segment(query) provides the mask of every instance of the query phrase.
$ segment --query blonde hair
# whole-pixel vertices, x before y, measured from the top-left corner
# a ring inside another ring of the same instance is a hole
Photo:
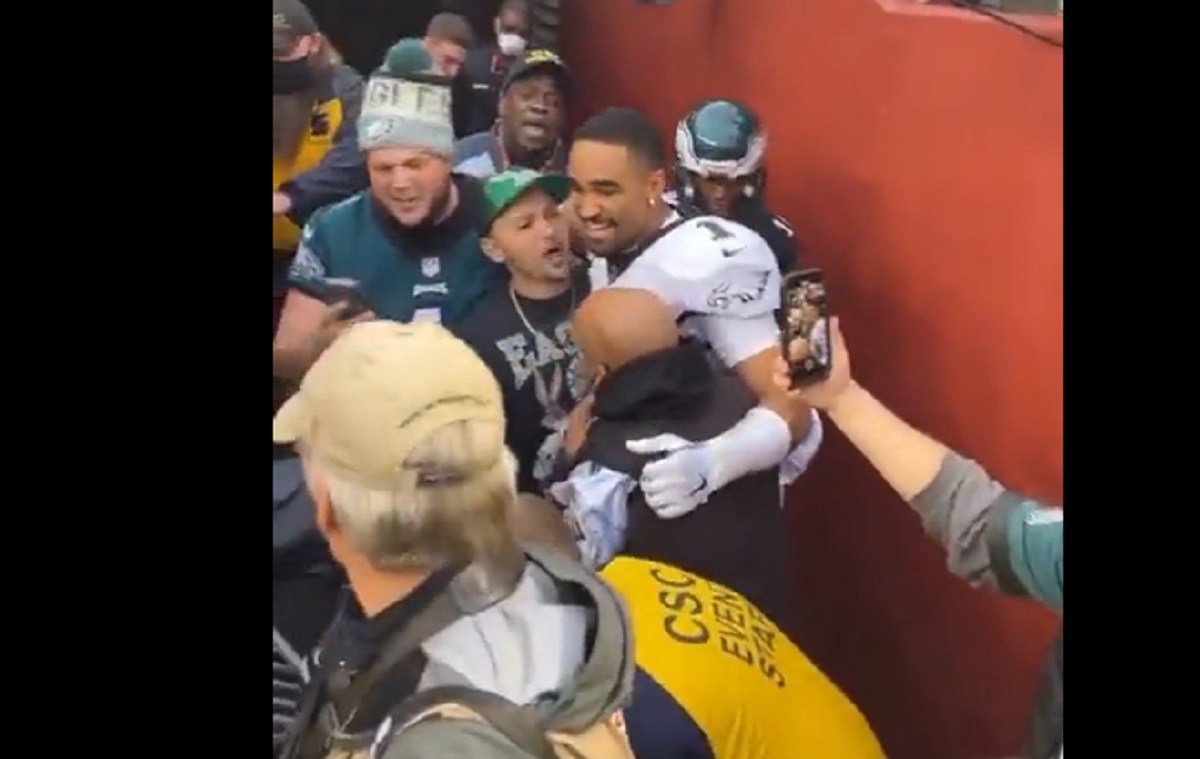
[[[410,454],[395,486],[387,492],[368,488],[348,478],[327,472],[318,461],[313,462],[327,483],[332,511],[349,545],[379,571],[418,569],[433,571],[447,566],[477,562],[506,556],[518,549],[509,523],[515,497],[515,470],[510,453],[496,457],[494,422],[462,421],[440,428]]]

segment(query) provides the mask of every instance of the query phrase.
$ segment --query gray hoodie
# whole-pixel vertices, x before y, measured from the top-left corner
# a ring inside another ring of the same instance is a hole
[[[461,619],[421,646],[428,661],[416,691],[444,685],[464,685],[502,695],[516,704],[534,704],[547,730],[576,733],[626,707],[632,692],[634,661],[628,614],[620,597],[591,572],[552,553],[531,549],[527,568],[512,595],[481,612]],[[484,757],[499,759],[528,759],[528,755],[488,725],[464,720],[430,719],[400,730],[381,729],[371,746],[370,755],[388,759],[444,759]]]

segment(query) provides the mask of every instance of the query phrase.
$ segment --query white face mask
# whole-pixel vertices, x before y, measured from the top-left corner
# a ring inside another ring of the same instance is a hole
[[[497,44],[502,53],[507,56],[514,56],[518,55],[524,51],[527,43],[525,38],[519,35],[510,33],[499,33],[497,36]]]

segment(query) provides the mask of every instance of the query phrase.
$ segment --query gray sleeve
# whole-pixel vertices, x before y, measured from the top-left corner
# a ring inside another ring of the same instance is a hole
[[[390,743],[381,755],[381,759],[494,759],[528,759],[528,755],[501,735],[498,731],[484,724],[468,720],[439,718],[434,717],[419,723],[405,730]]]
[[[451,162],[456,172],[483,178],[489,176],[495,168],[492,164],[489,154],[489,149],[491,142],[491,132],[481,132],[462,138],[456,142]]]
[[[921,518],[925,531],[945,548],[950,571],[972,583],[996,586],[996,575],[991,565],[988,547],[988,526],[993,505],[1005,490],[979,464],[951,451],[943,461],[935,480],[913,499],[911,504]]]
[[[452,165],[457,166],[478,153],[478,149],[480,134],[476,133],[462,138],[456,141],[452,158]]]

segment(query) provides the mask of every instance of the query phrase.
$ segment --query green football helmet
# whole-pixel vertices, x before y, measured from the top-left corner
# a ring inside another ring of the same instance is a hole
[[[743,103],[729,99],[709,99],[685,116],[678,124],[675,141],[677,186],[686,203],[697,204],[702,201],[694,182],[696,177],[721,178],[743,180],[743,194],[749,198],[761,194],[765,180],[763,162],[767,143],[766,134],[757,115]]]

